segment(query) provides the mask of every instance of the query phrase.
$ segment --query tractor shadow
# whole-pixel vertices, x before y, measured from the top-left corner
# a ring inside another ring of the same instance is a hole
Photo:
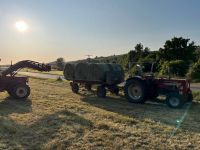
[[[65,111],[61,111],[48,115],[44,115],[43,117],[32,124],[28,125],[24,125],[18,124],[12,120],[4,120],[4,121],[6,125],[11,124],[6,129],[2,135],[1,137],[4,141],[4,143],[9,143],[7,147],[19,145],[24,149],[43,149],[43,145],[46,149],[59,149],[63,146],[63,149],[72,145],[75,139],[79,139],[83,137],[85,133],[85,130],[91,130],[93,127],[93,123],[90,121],[74,113],[64,110]],[[11,127],[13,128],[10,133],[6,130]],[[7,135],[9,135],[9,138],[7,138]],[[1,130],[2,128],[0,124]],[[67,133],[67,137],[65,136]],[[64,139],[62,138],[65,137]]]
[[[8,116],[9,114],[16,113],[22,114],[27,113],[32,111],[32,101],[29,99],[18,100],[11,97],[6,97],[6,98],[0,101],[0,116]]]
[[[200,121],[200,117],[197,115],[200,114],[200,103],[196,102],[193,102],[189,110],[186,112],[186,110],[189,104],[187,103],[180,109],[173,109],[168,107],[163,100],[156,100],[155,102],[149,101],[148,101],[144,104],[136,104],[130,103],[125,99],[123,95],[120,96],[120,98],[115,96],[116,97],[98,98],[95,95],[91,96],[85,95],[85,97],[81,97],[83,101],[89,103],[89,104],[107,111],[114,112],[124,116],[133,117],[139,120],[145,121],[143,120],[148,119],[155,121],[156,122],[157,122],[175,127],[183,115],[186,113],[186,117],[185,118],[183,122],[182,121],[181,129],[200,133],[200,129],[199,127]]]

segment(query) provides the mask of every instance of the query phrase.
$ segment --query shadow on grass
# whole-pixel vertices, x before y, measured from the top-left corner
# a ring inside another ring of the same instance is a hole
[[[66,148],[72,145],[74,141],[78,140],[82,137],[83,137],[85,131],[90,129],[93,127],[93,123],[89,121],[82,117],[68,111],[60,111],[53,114],[44,116],[33,124],[25,126],[26,125],[20,125],[13,121],[9,121],[10,126],[18,128],[13,132],[9,132],[5,133],[6,131],[3,132],[1,137],[4,141],[4,143],[9,143],[4,147],[2,148],[16,147],[28,149],[42,149],[42,147],[44,147],[48,149],[56,149],[61,147]],[[65,136],[67,133],[67,137]],[[61,138],[64,137],[66,138]]]
[[[189,104],[185,104],[183,108],[179,109],[172,109],[168,107],[167,106],[164,101],[160,100],[155,101],[157,102],[148,101],[144,104],[135,104],[129,103],[122,95],[121,98],[117,97],[108,97],[104,99],[102,98],[98,98],[94,96],[86,96],[82,98],[83,101],[88,103],[96,107],[101,108],[107,111],[118,113],[118,114],[126,116],[131,117],[144,121],[145,119],[149,119],[153,121],[162,123],[168,125],[172,126],[176,126],[177,124],[183,116]],[[200,125],[200,118],[198,114],[200,114],[200,103],[197,103],[193,102],[192,106],[186,114],[184,121],[181,126],[182,129],[196,132],[200,132],[199,123]]]
[[[18,113],[22,114],[24,113],[31,112],[32,110],[32,101],[29,99],[25,99],[21,100],[13,99],[12,97],[8,97],[4,99],[5,100],[0,101],[0,115],[2,116],[6,116],[13,113]]]

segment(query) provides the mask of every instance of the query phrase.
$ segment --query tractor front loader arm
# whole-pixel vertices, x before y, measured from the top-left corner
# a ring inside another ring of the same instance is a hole
[[[37,62],[29,60],[23,60],[25,61],[21,61],[13,65],[12,65],[8,68],[2,72],[1,73],[2,76],[6,76],[10,74],[12,76],[16,74],[20,69],[26,68],[30,68],[35,70],[48,72],[51,71],[51,67],[50,65]]]

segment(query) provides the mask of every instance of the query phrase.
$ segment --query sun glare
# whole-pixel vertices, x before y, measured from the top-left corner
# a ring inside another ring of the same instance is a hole
[[[25,32],[28,28],[28,26],[26,22],[22,21],[17,21],[15,25],[18,31],[23,32]]]

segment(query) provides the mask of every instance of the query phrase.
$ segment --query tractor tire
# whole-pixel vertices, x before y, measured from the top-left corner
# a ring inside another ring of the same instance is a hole
[[[12,97],[16,99],[26,99],[30,94],[30,87],[28,85],[24,85],[21,84],[17,85],[13,88],[8,90],[9,95]]]
[[[129,102],[134,103],[139,103],[141,104],[145,102],[146,100],[146,94],[144,82],[140,80],[135,79],[131,79],[127,81],[124,88],[124,92],[125,96],[128,100]]]
[[[71,88],[73,93],[78,93],[79,91],[79,87],[77,83],[71,83]]]
[[[103,86],[98,86],[97,89],[97,97],[101,98],[105,98],[106,96],[106,88]]]
[[[174,93],[169,93],[166,98],[166,104],[171,108],[180,108],[184,105],[184,101],[181,95],[177,93],[173,92]]]

